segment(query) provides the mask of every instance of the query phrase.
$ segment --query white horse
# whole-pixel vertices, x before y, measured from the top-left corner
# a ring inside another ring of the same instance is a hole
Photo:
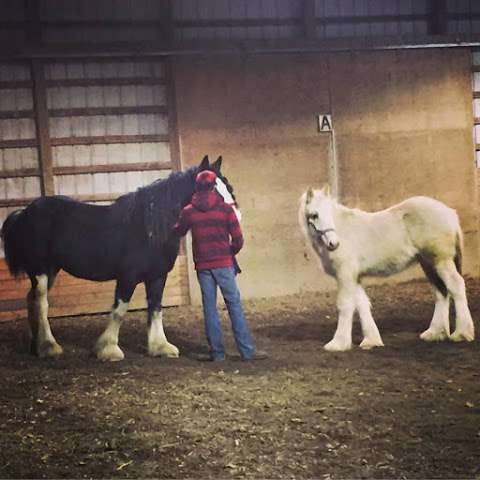
[[[358,311],[364,338],[360,345],[364,350],[384,345],[372,315],[370,301],[360,281],[365,276],[387,276],[403,270],[418,262],[434,287],[436,302],[431,325],[419,336],[426,341],[439,341],[448,338],[454,342],[474,340],[474,326],[467,302],[464,280],[460,273],[463,236],[456,212],[442,203],[431,198],[418,196],[410,198],[385,210],[371,213],[356,209],[350,209],[336,202],[331,196],[328,186],[320,190],[309,190],[303,194],[300,201],[299,216],[300,226],[308,242],[320,259],[325,272],[336,278],[338,285],[337,307],[339,314],[337,328],[333,338],[324,348],[330,351],[348,351],[352,345],[352,322],[354,311]],[[450,298],[454,300],[456,316],[456,329],[450,336],[449,319],[449,308]]]

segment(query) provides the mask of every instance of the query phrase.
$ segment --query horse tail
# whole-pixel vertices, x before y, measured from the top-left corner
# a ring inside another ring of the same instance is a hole
[[[16,210],[9,214],[2,226],[1,233],[1,238],[5,254],[5,259],[10,272],[12,276],[17,277],[24,272],[24,269],[20,262],[21,255],[19,249],[20,243],[18,237],[18,221],[22,211],[20,210]]]
[[[448,294],[448,290],[445,284],[430,261],[418,254],[417,259],[425,274],[428,279],[431,283],[433,285],[438,289],[442,295],[446,298]]]
[[[455,251],[454,262],[457,270],[459,274],[462,274],[462,269],[463,247],[463,233],[460,227],[461,226],[459,226],[456,233],[456,238]]]

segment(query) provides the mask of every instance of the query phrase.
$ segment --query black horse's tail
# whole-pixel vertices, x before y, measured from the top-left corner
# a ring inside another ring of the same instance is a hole
[[[18,219],[22,212],[21,210],[16,210],[8,215],[2,226],[1,233],[1,237],[5,254],[5,259],[11,274],[16,277],[23,273],[24,269],[20,262],[21,255],[18,249],[20,244],[18,240]]]

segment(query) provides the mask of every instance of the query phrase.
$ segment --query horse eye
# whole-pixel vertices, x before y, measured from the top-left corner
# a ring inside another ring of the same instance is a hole
[[[318,218],[318,214],[316,213],[312,213],[314,214],[310,214],[309,217],[310,220],[317,220]]]

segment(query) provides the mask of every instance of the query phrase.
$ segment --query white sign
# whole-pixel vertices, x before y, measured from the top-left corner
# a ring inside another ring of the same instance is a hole
[[[331,116],[330,114],[320,114],[317,116],[318,126],[318,131],[321,132],[330,132],[333,130],[333,126]]]

